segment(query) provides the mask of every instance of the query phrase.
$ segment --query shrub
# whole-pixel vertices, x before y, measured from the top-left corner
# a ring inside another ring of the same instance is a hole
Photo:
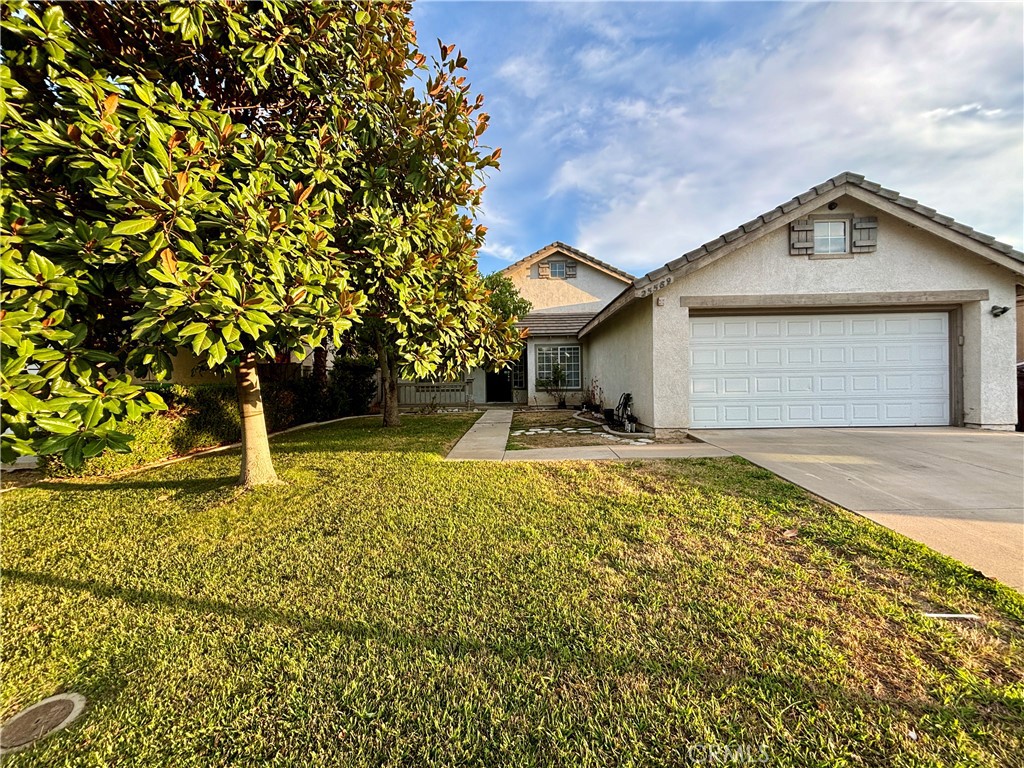
[[[57,457],[43,457],[43,470],[49,476],[63,477],[107,475],[204,448],[240,440],[240,422],[234,386],[227,385],[171,385],[149,385],[163,397],[169,409],[138,421],[125,423],[122,430],[133,438],[130,453],[116,453],[108,452],[87,460],[76,470],[71,470]]]
[[[323,397],[324,406],[328,411],[337,415],[330,418],[335,418],[343,416],[360,415],[368,413],[376,390],[376,378],[377,360],[372,356],[350,357],[336,358],[328,377],[328,385]]]
[[[121,430],[133,438],[130,453],[105,453],[88,460],[73,472],[57,457],[44,457],[42,467],[47,476],[59,477],[107,475],[198,450],[240,440],[241,432],[235,387],[231,384],[186,385],[176,384],[154,384],[147,387],[161,394],[169,409],[136,422],[126,422]],[[302,424],[367,413],[374,393],[376,364],[372,357],[336,358],[334,367],[329,373],[326,389],[322,391],[313,377],[308,375],[264,384],[262,388],[268,432],[275,432]]]

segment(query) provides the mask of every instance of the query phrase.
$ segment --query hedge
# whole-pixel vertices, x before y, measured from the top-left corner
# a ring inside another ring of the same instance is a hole
[[[107,452],[88,460],[76,470],[70,470],[58,457],[43,457],[41,465],[45,474],[52,477],[92,476],[107,475],[202,449],[240,441],[240,422],[235,387],[230,384],[183,385],[179,384],[156,384],[149,387],[164,397],[169,409],[137,422],[124,424],[120,430],[132,436],[131,453],[122,454]],[[274,432],[302,424],[367,413],[374,393],[375,362],[367,358],[337,359],[328,376],[327,387],[322,391],[312,376],[304,375],[290,381],[268,382],[261,386],[268,430]]]

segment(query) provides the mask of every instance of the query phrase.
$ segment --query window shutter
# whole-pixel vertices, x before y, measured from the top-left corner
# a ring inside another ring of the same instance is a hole
[[[573,262],[567,262],[565,266],[565,278],[575,278],[577,275],[577,265]]]
[[[814,225],[812,220],[807,219],[793,221],[790,226],[791,237],[790,242],[790,256],[807,256],[814,253]]]
[[[548,262],[543,262],[538,265],[538,277],[542,279],[546,279],[550,277],[550,268]]]
[[[854,218],[851,245],[851,252],[855,253],[874,252],[877,248],[877,217]]]

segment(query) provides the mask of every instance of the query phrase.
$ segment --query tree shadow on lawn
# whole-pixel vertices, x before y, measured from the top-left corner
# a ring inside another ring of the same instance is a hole
[[[58,492],[93,491],[109,491],[130,490],[135,491],[158,490],[186,490],[199,495],[238,485],[238,474],[234,475],[192,479],[169,478],[165,479],[141,480],[130,479],[120,480],[114,478],[97,480],[92,482],[84,481],[45,481],[35,484],[34,488]]]
[[[924,722],[944,723],[963,718],[977,720],[976,702],[942,702],[933,698],[894,695],[889,691],[880,695],[824,680],[813,680],[799,674],[786,675],[745,664],[723,669],[708,669],[700,655],[680,665],[679,660],[652,659],[642,654],[607,654],[592,648],[548,648],[512,636],[507,643],[489,643],[478,639],[448,635],[430,636],[377,625],[309,615],[300,612],[185,596],[157,589],[138,589],[16,569],[0,570],[4,579],[45,588],[89,593],[99,599],[116,599],[132,605],[182,611],[274,625],[305,632],[342,634],[356,641],[381,641],[394,647],[462,658],[492,654],[513,665],[539,660],[554,664],[570,679],[579,678],[636,681],[638,675],[681,679],[701,687],[720,707],[732,699],[755,695],[759,706],[747,716],[733,712],[712,726],[726,734],[743,733],[746,741],[771,745],[778,742],[778,734],[762,731],[764,712],[785,713],[792,727],[836,729],[851,712],[863,719],[865,711],[894,724]],[[869,746],[857,742],[858,757],[870,764],[884,765],[894,749],[911,748],[903,732],[892,730],[887,740]],[[1018,717],[1006,701],[988,700],[984,701],[985,721],[1007,725]],[[93,698],[106,697],[128,685],[128,681],[107,678],[82,688]],[[657,697],[660,685],[653,685],[650,694]],[[841,738],[843,727],[835,734]]]
[[[382,626],[325,617],[319,617],[299,612],[211,599],[189,597],[158,589],[139,589],[12,568],[3,568],[0,573],[3,579],[47,588],[88,593],[99,599],[116,599],[132,605],[193,612],[203,615],[211,614],[231,619],[275,625],[306,632],[326,632],[346,635],[357,640],[377,639],[401,647],[413,647],[456,655],[467,655],[488,651],[509,659],[522,659],[527,657],[548,658],[551,654],[527,653],[525,648],[516,649],[514,643],[507,646],[490,646],[482,641],[464,637],[419,635]]]

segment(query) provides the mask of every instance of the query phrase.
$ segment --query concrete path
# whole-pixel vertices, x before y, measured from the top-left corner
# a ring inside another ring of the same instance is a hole
[[[680,444],[622,445],[606,445],[548,448],[506,451],[513,413],[509,410],[487,410],[461,439],[447,456],[447,460],[522,461],[611,460],[683,458],[729,456],[731,452],[712,446],[698,443]]]
[[[711,457],[731,456],[731,452],[714,446],[698,443],[688,444],[657,444],[637,446],[629,445],[604,445],[529,449],[506,451],[502,460],[506,462],[525,461],[603,460],[622,460]]]
[[[513,413],[512,409],[506,410],[491,409],[484,411],[482,415],[459,441],[446,458],[450,460],[483,460],[502,461],[510,430]]]
[[[923,428],[840,428],[729,430],[696,430],[694,436],[741,456],[826,499],[921,542],[1024,592],[1024,434],[943,427]]]

